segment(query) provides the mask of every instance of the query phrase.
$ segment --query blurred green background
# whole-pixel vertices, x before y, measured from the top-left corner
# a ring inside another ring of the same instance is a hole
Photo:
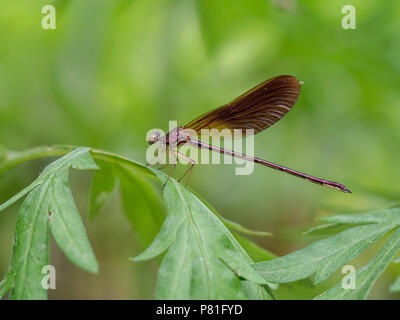
[[[118,153],[144,163],[147,145],[145,138],[148,130],[154,128],[168,129],[168,120],[176,120],[182,125],[210,109],[226,103],[267,78],[281,74],[292,74],[304,82],[300,99],[292,111],[280,122],[255,138],[255,155],[319,177],[341,182],[354,191],[351,195],[324,188],[258,165],[251,176],[235,176],[234,165],[200,165],[195,168],[190,186],[224,216],[249,228],[274,232],[274,238],[255,237],[251,240],[280,256],[300,248],[315,239],[300,234],[315,223],[317,217],[330,214],[372,210],[397,204],[400,200],[400,128],[400,37],[400,2],[387,0],[304,0],[237,0],[162,0],[22,1],[2,0],[0,12],[0,144],[12,150],[21,150],[39,145],[60,144],[84,145]],[[123,217],[118,194],[112,200],[92,224],[85,220],[91,242],[100,265],[100,275],[91,275],[75,267],[53,246],[50,259],[57,269],[57,289],[50,292],[50,298],[67,299],[148,299],[153,298],[158,268],[157,262],[133,263],[127,260],[143,249],[129,222]],[[50,160],[45,159],[18,166],[0,178],[0,202],[4,201],[34,179]],[[4,276],[10,260],[17,206],[0,215],[0,276]],[[71,178],[74,194],[81,213],[85,212],[90,173],[74,172]],[[387,290],[400,270],[392,264],[374,287],[370,298],[400,298]],[[281,298],[311,298],[316,292],[305,283],[296,287],[287,286],[282,291]],[[43,30],[41,9],[47,3],[56,7],[57,30]],[[344,30],[341,25],[343,5],[355,5],[357,30]]]

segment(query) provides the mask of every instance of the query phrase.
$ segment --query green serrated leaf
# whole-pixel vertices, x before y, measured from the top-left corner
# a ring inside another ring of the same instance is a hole
[[[11,299],[47,299],[47,292],[42,285],[44,274],[42,274],[43,267],[49,264],[49,223],[54,238],[66,255],[76,264],[89,271],[96,272],[98,267],[89,243],[79,214],[76,209],[68,183],[68,175],[69,167],[80,169],[97,169],[97,166],[91,157],[88,148],[79,148],[47,166],[37,179],[33,183],[0,207],[1,210],[5,208],[23,196],[28,195],[19,209],[14,238],[13,254],[10,268],[4,283],[10,283],[7,277],[12,277]]]
[[[397,208],[378,211],[368,213],[345,215],[337,215],[321,219],[330,223],[345,224],[352,224],[356,225],[341,232],[331,237],[321,240],[315,242],[305,248],[282,257],[269,261],[257,263],[253,267],[262,274],[264,278],[270,282],[283,283],[304,279],[315,274],[314,281],[315,284],[322,282],[347,262],[353,259],[392,229],[400,225],[400,210]]]
[[[14,278],[10,299],[47,299],[47,292],[42,286],[42,279],[43,277],[42,270],[44,266],[49,265],[49,247],[48,214],[47,208],[48,200],[46,195],[50,186],[50,182],[44,182],[41,188],[34,189],[27,197],[19,209],[14,238],[13,254],[11,264],[11,272]]]
[[[98,273],[98,265],[86,234],[86,231],[79,213],[76,207],[68,181],[68,167],[58,171],[50,188],[49,197],[49,221],[51,233],[58,245],[70,260],[83,269],[93,273]]]
[[[94,172],[92,177],[90,186],[89,190],[88,211],[88,216],[90,220],[93,220],[98,214],[105,204],[108,202],[112,195],[116,185],[116,181],[113,170],[113,166],[108,163],[104,161],[100,161],[100,170]]]
[[[400,248],[400,228],[398,228],[390,237],[382,248],[378,253],[370,262],[355,273],[355,288],[353,289],[348,288],[346,289],[342,287],[342,283],[339,283],[322,294],[315,298],[321,300],[332,299],[336,300],[343,299],[350,300],[361,299],[365,299],[370,291],[374,283],[386,268]]]
[[[267,284],[251,267],[251,259],[228,230],[221,220],[213,214],[209,208],[187,189],[178,183],[171,177],[164,190],[164,196],[167,204],[168,214],[159,234],[150,247],[134,260],[144,260],[168,250],[162,262],[159,273],[156,298],[161,299],[247,299],[249,291],[243,289],[243,280],[251,281],[252,285]],[[154,170],[162,182],[167,178],[164,173]]]

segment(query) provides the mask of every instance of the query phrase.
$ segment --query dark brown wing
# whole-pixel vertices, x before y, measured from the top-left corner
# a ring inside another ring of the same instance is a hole
[[[249,129],[253,129],[255,134],[262,131],[271,126],[284,116],[293,106],[296,102],[300,93],[300,86],[299,82],[295,77],[287,75],[282,75],[270,79],[262,83],[245,93],[228,104],[220,107],[195,119],[184,127],[195,130],[199,135],[202,129],[216,129],[220,130],[225,129],[240,129],[244,130]]]

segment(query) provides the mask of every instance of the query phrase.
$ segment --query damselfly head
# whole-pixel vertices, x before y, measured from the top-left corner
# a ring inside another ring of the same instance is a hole
[[[155,131],[153,132],[148,136],[147,140],[150,145],[151,145],[160,140],[161,134],[159,131]]]

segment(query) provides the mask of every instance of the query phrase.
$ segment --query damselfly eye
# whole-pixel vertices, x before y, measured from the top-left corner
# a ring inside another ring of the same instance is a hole
[[[159,139],[159,134],[155,133],[151,134],[148,138],[148,141],[150,145],[158,141]]]

